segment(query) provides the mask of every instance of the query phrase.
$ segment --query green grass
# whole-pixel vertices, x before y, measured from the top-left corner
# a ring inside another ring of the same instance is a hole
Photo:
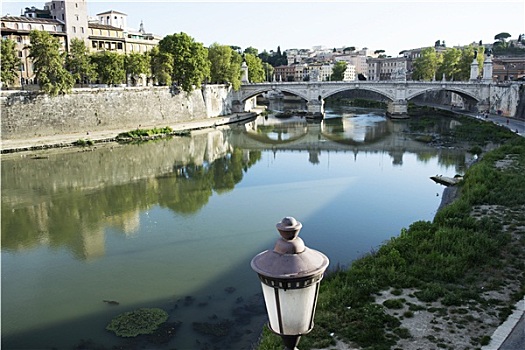
[[[173,133],[173,129],[167,125],[166,127],[162,128],[142,129],[138,129],[118,134],[117,139],[127,139],[125,138],[137,139],[146,138],[154,136],[163,135],[168,135]]]

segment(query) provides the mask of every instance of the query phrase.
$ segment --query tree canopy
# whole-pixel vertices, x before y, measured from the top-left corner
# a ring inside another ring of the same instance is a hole
[[[94,62],[96,66],[98,77],[101,83],[110,85],[121,84],[125,81],[126,77],[126,71],[124,65],[124,55],[115,52],[107,51],[95,53],[92,57]]]
[[[253,83],[264,82],[265,80],[265,71],[262,60],[258,57],[252,54],[247,53],[245,56],[245,60],[248,67],[248,75],[249,81]]]
[[[330,79],[333,81],[342,81],[344,77],[344,74],[347,68],[347,63],[343,61],[339,61],[335,63],[333,67],[332,72]]]
[[[182,32],[178,34],[166,35],[159,43],[159,52],[170,54],[173,60],[171,77],[173,82],[179,85],[184,91],[189,92],[193,90],[194,86],[200,87],[202,83],[210,74],[210,63],[208,59],[208,53],[206,48],[200,43],[195,42],[193,38]]]
[[[154,78],[159,85],[171,85],[171,77],[173,69],[173,57],[168,53],[164,52],[160,52],[158,47],[154,47],[149,53],[150,59],[150,66],[151,72]]]
[[[438,55],[434,47],[429,47],[423,49],[420,56],[416,59],[414,63],[414,67],[412,77],[415,80],[424,80],[429,81],[434,79],[440,60]]]
[[[65,53],[61,52],[61,46],[59,40],[47,32],[34,30],[29,33],[31,45],[29,46],[30,52],[30,56],[33,60],[33,64],[35,75],[41,89],[45,92],[53,96],[70,92],[74,83],[74,77],[65,69]]]
[[[213,43],[208,49],[208,58],[210,62],[210,83],[231,83],[234,90],[239,90],[241,82],[241,68],[242,58],[240,54],[229,46]]]
[[[95,65],[91,61],[89,51],[86,46],[84,41],[74,37],[71,41],[71,46],[70,51],[66,58],[66,66],[67,70],[71,73],[74,79],[80,83],[86,83],[91,80],[96,78],[96,69]]]
[[[18,77],[18,72],[20,68],[21,62],[17,54],[15,47],[15,42],[11,40],[7,39],[1,41],[1,55],[0,59],[1,65],[0,64],[1,72],[1,80],[6,86],[13,85]]]
[[[150,56],[144,52],[144,54],[138,53],[131,53],[126,55],[124,63],[126,72],[129,77],[132,81],[132,82],[136,83],[137,79],[140,75],[147,75],[151,72],[150,65]]]

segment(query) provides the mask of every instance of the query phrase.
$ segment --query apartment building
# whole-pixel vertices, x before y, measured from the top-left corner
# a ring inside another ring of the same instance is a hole
[[[393,80],[400,79],[400,74],[404,74],[403,75],[402,79],[406,79],[406,75],[408,63],[408,59],[405,57],[398,57],[392,58],[367,58],[368,72],[367,76],[368,80],[376,81],[385,80]]]
[[[67,36],[65,32],[64,23],[58,20],[49,18],[40,18],[36,17],[14,16],[8,16],[2,17],[0,22],[2,40],[10,39],[16,43],[16,50],[21,61],[19,74],[19,78],[15,86],[33,84],[35,75],[34,73],[32,60],[29,56],[30,53],[28,47],[30,44],[29,33],[33,30],[41,30],[49,33],[58,39],[61,44],[62,49],[66,52],[67,42]]]
[[[60,40],[64,51],[69,51],[71,40],[75,38],[84,41],[91,52],[106,51],[114,51],[125,54],[133,52],[142,53],[149,51],[159,43],[161,37],[145,31],[142,22],[138,31],[127,26],[127,14],[113,10],[100,13],[94,18],[88,17],[87,0],[53,0],[44,4],[43,10],[35,7],[26,7],[24,13],[20,16],[5,16],[1,18],[1,34],[3,39],[10,39],[15,41],[18,54],[22,61],[20,69],[20,84],[35,84],[32,63],[29,57],[29,31],[34,30],[44,30]]]

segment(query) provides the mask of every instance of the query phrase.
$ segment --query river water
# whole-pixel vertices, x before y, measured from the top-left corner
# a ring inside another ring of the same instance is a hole
[[[292,216],[304,224],[300,235],[308,246],[326,253],[333,267],[344,265],[374,249],[416,220],[432,220],[439,205],[443,188],[428,179],[431,175],[463,173],[466,160],[465,152],[434,148],[406,137],[407,121],[391,121],[380,111],[341,108],[328,111],[326,121],[313,124],[298,116],[286,119],[260,118],[249,123],[212,130],[193,132],[191,136],[138,144],[98,146],[95,150],[55,150],[3,156],[1,174],[2,349],[37,349],[110,348],[116,344],[124,348],[231,349],[250,349],[257,338],[265,317],[258,279],[250,267],[250,259],[261,251],[272,248],[279,235],[274,225],[285,216]],[[169,322],[181,322],[169,343],[153,345],[153,339],[121,339],[104,329],[116,315],[142,307],[159,307],[169,312]]]

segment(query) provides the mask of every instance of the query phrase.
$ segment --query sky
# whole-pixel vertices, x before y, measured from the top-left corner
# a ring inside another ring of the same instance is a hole
[[[484,1],[480,0],[446,1],[411,0],[399,1],[393,0],[373,1],[294,1],[290,0],[274,1],[182,1],[178,0],[164,1],[111,1],[87,0],[89,15],[94,16],[98,13],[110,10],[126,13],[128,26],[137,30],[142,20],[146,31],[162,36],[183,32],[207,46],[215,43],[238,46],[244,49],[251,46],[261,51],[294,49],[310,49],[315,46],[323,46],[328,48],[353,46],[359,49],[366,47],[373,50],[385,50],[386,54],[395,57],[403,50],[432,46],[438,40],[445,41],[447,47],[470,44],[474,42],[493,43],[495,35],[504,32],[511,34],[511,39],[517,39],[520,34],[525,34],[525,0]],[[20,15],[20,9],[32,6],[43,8],[45,1],[2,0],[2,15]]]

